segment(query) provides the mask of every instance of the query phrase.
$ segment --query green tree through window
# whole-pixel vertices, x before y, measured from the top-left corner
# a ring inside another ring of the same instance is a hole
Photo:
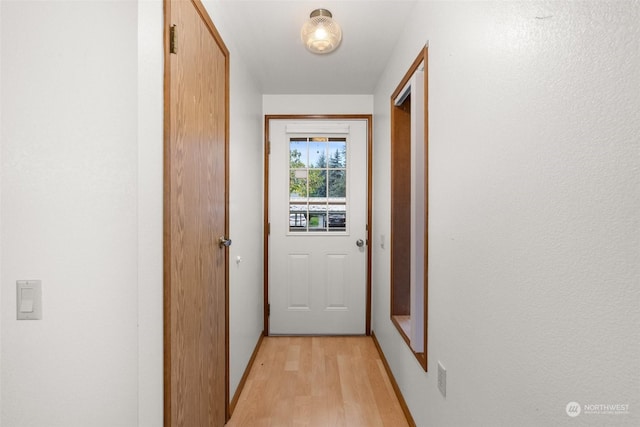
[[[295,137],[290,139],[289,189],[290,203],[289,215],[290,231],[345,231],[346,203],[347,146],[345,138],[335,138],[317,137],[307,138]]]

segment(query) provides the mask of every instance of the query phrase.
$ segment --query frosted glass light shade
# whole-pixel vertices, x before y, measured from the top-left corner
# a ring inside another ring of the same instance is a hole
[[[320,54],[326,54],[336,49],[340,44],[342,37],[342,32],[340,26],[332,19],[332,15],[327,9],[317,9],[310,13],[310,18],[303,26],[301,32],[301,38],[307,49],[313,53]]]

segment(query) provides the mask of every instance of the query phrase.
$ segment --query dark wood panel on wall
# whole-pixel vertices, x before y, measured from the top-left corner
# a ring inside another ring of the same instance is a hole
[[[391,197],[392,217],[391,243],[392,247],[392,315],[410,315],[410,266],[411,232],[411,120],[410,97],[408,97],[402,105],[393,107],[392,168],[392,193]]]

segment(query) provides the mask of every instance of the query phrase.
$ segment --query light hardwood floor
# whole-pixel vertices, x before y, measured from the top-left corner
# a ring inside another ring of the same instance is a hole
[[[231,418],[226,426],[233,427],[285,426],[334,427],[378,427],[382,426],[402,427],[408,424],[373,341],[370,337],[265,337],[263,341]]]

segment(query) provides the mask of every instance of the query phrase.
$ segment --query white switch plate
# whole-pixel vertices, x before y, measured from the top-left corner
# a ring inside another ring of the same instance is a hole
[[[16,282],[17,300],[17,320],[38,320],[42,319],[42,301],[41,280],[22,280]]]
[[[446,397],[446,370],[439,360],[438,362],[438,388],[443,396]]]

